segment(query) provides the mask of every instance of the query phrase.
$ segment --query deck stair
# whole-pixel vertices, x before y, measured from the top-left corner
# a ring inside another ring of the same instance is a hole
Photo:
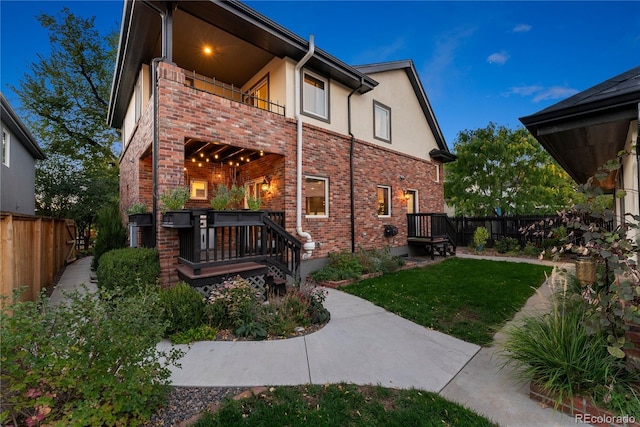
[[[456,231],[454,226],[450,219],[445,214],[437,213],[415,213],[417,214],[407,214],[408,234],[407,241],[410,246],[415,246],[423,248],[434,260],[436,255],[445,257],[456,254]]]

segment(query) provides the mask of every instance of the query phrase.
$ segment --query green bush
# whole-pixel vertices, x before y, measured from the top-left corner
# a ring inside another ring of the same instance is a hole
[[[550,279],[555,291],[550,312],[539,316],[525,318],[522,325],[508,329],[503,351],[507,364],[517,367],[517,374],[523,381],[533,381],[555,398],[558,406],[564,398],[571,398],[578,395],[589,396],[614,410],[632,410],[624,413],[640,413],[640,403],[636,400],[635,408],[631,399],[625,399],[624,396],[637,396],[637,391],[631,384],[638,379],[639,373],[630,371],[607,351],[607,341],[602,333],[591,333],[586,326],[587,315],[574,279],[561,276],[555,270]],[[616,401],[617,407],[613,407],[608,403]]]
[[[187,344],[191,343],[195,341],[208,341],[215,340],[217,336],[218,330],[210,326],[205,324],[201,324],[200,326],[190,329],[184,332],[177,332],[171,335],[170,334],[170,339],[173,344]]]
[[[371,249],[373,250],[362,250],[357,253],[356,256],[363,269],[363,273],[371,273],[380,272],[386,274],[397,270],[400,266],[404,265],[404,260],[400,257],[391,255],[389,248],[386,248],[382,250]]]
[[[364,271],[363,266],[361,265],[357,254],[344,251],[342,252],[334,252],[329,254],[329,260],[328,265],[320,269],[310,273],[311,278],[317,281],[336,281],[350,279],[357,279],[361,277]]]
[[[531,242],[527,242],[522,250],[523,254],[527,256],[538,256],[542,253],[542,249],[538,247],[533,243]]]
[[[92,269],[97,270],[101,258],[104,253],[112,250],[126,247],[127,237],[127,231],[122,222],[118,202],[112,202],[102,208],[98,213],[96,221],[96,229],[97,233],[94,251],[94,258],[92,262]]]
[[[496,241],[494,246],[495,250],[499,253],[516,253],[520,251],[520,245],[517,239],[510,237],[503,237]]]
[[[97,272],[98,285],[101,290],[106,290],[113,291],[118,290],[124,295],[129,296],[137,293],[148,285],[156,283],[160,270],[158,254],[155,249],[145,248],[125,248],[110,251],[104,254],[101,259]]]
[[[201,293],[196,290],[188,284],[181,282],[172,287],[160,290],[160,298],[164,319],[168,323],[167,332],[169,334],[184,333],[203,324],[205,320],[204,312],[206,303]]]
[[[178,351],[160,352],[156,346],[164,334],[165,326],[161,320],[158,296],[155,288],[149,287],[135,297],[114,299],[108,303],[92,294],[75,292],[68,295],[69,303],[55,308],[48,306],[45,297],[37,302],[20,302],[3,298],[0,316],[0,335],[2,346],[0,369],[2,408],[0,415],[0,425],[26,425],[85,426],[119,425],[136,426],[147,422],[152,414],[165,403],[169,387],[170,369],[182,354]]]
[[[474,249],[481,251],[487,243],[489,236],[488,230],[484,227],[480,226],[474,232],[473,237],[473,241]]]
[[[219,326],[225,328],[238,328],[243,325],[257,321],[259,303],[261,303],[261,297],[258,296],[258,291],[244,278],[239,276],[233,279],[230,279],[222,283],[218,288],[211,291],[208,302],[215,307],[207,310],[207,314],[217,313],[216,317],[222,322],[218,325],[214,324],[210,326]]]

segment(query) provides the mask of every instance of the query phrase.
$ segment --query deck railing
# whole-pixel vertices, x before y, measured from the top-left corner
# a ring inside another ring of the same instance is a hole
[[[407,214],[408,234],[408,238],[445,238],[449,240],[451,244],[455,246],[457,238],[455,226],[445,213],[416,213],[414,214]]]
[[[275,113],[284,116],[285,114],[285,106],[272,102],[268,100],[259,98],[243,91],[238,87],[227,83],[221,82],[214,78],[206,77],[190,71],[184,70],[185,76],[185,85],[195,89],[203,91],[231,100],[243,103],[257,108]]]
[[[251,261],[267,263],[278,268],[284,273],[295,278],[299,274],[301,243],[284,229],[284,212],[192,210],[193,227],[179,230],[180,243],[179,256],[180,262],[193,268],[194,272],[210,266]]]

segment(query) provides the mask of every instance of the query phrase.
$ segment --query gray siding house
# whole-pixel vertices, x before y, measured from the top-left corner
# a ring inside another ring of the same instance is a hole
[[[0,175],[0,211],[34,215],[35,211],[35,161],[45,159],[45,155],[29,131],[25,126],[2,93],[0,93],[1,107],[0,119],[1,123],[2,141]]]

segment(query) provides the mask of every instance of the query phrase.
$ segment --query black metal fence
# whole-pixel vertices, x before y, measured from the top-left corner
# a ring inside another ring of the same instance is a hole
[[[557,216],[531,215],[522,215],[520,216],[488,217],[450,217],[450,221],[454,224],[456,231],[456,245],[461,246],[470,246],[476,229],[481,226],[486,228],[489,233],[488,246],[492,246],[498,240],[505,238],[515,238],[523,247],[528,241],[540,246],[547,240],[557,238],[557,230],[564,225],[561,217]],[[608,230],[612,230],[615,222],[611,221],[602,225]]]

